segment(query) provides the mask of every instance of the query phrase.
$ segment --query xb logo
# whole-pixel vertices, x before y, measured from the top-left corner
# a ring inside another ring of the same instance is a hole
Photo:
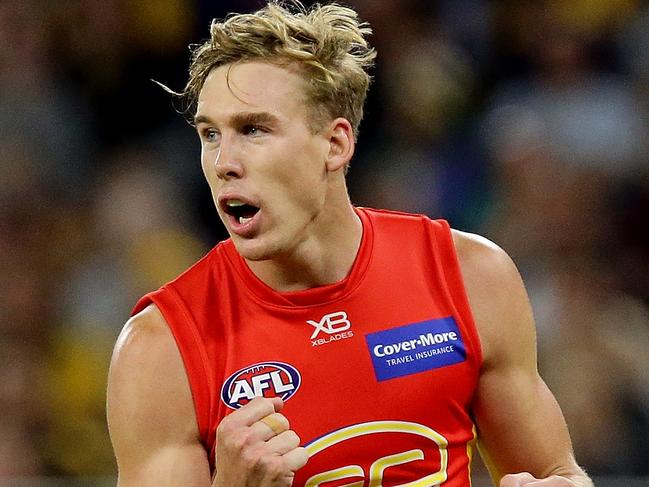
[[[350,331],[351,323],[346,312],[341,311],[328,314],[322,317],[320,321],[307,320],[307,323],[311,325],[315,328],[311,336],[312,346],[316,346],[352,337],[354,332]],[[326,334],[325,338],[317,338],[322,331]]]
[[[323,331],[329,335],[330,335],[347,330],[351,328],[351,324],[345,312],[336,312],[325,315],[319,322],[307,320],[308,323],[316,328],[311,336],[312,340],[316,338],[321,331]]]

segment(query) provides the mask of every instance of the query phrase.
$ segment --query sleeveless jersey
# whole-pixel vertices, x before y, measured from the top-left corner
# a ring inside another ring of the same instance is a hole
[[[339,282],[302,291],[278,293],[254,275],[229,239],[218,244],[205,257],[178,278],[138,301],[134,313],[155,302],[172,331],[184,362],[191,389],[201,437],[214,469],[215,431],[221,419],[256,396],[281,396],[285,401],[283,412],[309,452],[309,463],[297,472],[293,486],[323,487],[428,486],[469,487],[472,448],[476,435],[470,409],[481,366],[480,344],[466,296],[449,226],[445,221],[403,213],[356,208],[364,229],[359,251],[348,277]]]

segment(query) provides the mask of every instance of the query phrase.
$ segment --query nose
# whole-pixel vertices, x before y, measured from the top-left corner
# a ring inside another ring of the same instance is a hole
[[[221,179],[226,180],[240,178],[243,176],[243,167],[240,161],[239,152],[235,142],[229,137],[222,137],[221,143],[214,162],[217,176]]]

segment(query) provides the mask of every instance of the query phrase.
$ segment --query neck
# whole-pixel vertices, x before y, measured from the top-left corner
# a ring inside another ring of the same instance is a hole
[[[297,291],[334,283],[344,279],[349,273],[359,250],[363,231],[360,219],[347,198],[346,204],[338,206],[337,210],[329,209],[321,214],[312,222],[313,230],[305,239],[288,252],[263,261],[246,261],[255,275],[273,289],[280,292]]]

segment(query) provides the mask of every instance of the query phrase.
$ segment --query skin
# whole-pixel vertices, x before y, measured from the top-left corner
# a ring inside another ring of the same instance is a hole
[[[307,124],[306,99],[295,94],[304,92],[302,77],[295,71],[264,63],[245,63],[216,68],[207,78],[199,98],[196,117],[196,127],[202,142],[202,167],[218,211],[239,252],[248,262],[254,273],[275,289],[295,290],[338,281],[346,276],[360,245],[362,226],[349,201],[343,170],[354,152],[354,140],[350,123],[342,117],[334,120],[315,135]],[[259,228],[251,237],[242,237],[233,232],[233,224],[219,201],[232,195],[260,205]],[[251,113],[268,113],[272,119],[254,124],[249,121],[239,121],[237,115]]]
[[[354,153],[354,137],[349,121],[338,117],[314,133],[309,127],[303,94],[302,79],[297,71],[256,61],[217,68],[208,76],[199,99],[196,123],[202,146],[202,165],[219,213],[241,254],[258,277],[278,291],[291,291],[336,282],[348,274],[360,245],[362,226],[347,196],[344,170]],[[119,469],[119,486],[290,486],[295,472],[308,461],[288,418],[281,414],[282,401],[258,398],[227,416],[217,428],[216,477],[210,480],[207,454],[200,443],[189,383],[175,341],[160,311],[152,305],[129,320],[117,341],[109,374],[108,421]],[[593,485],[574,461],[568,432],[560,408],[537,372],[535,328],[526,292],[517,270],[505,252],[481,237],[454,231],[458,257],[483,348],[484,362],[473,411],[479,431],[480,449],[496,485],[503,487],[553,487]],[[233,196],[261,207],[257,221],[243,233],[224,211],[222,201]],[[271,414],[280,426],[276,432],[261,420]]]

